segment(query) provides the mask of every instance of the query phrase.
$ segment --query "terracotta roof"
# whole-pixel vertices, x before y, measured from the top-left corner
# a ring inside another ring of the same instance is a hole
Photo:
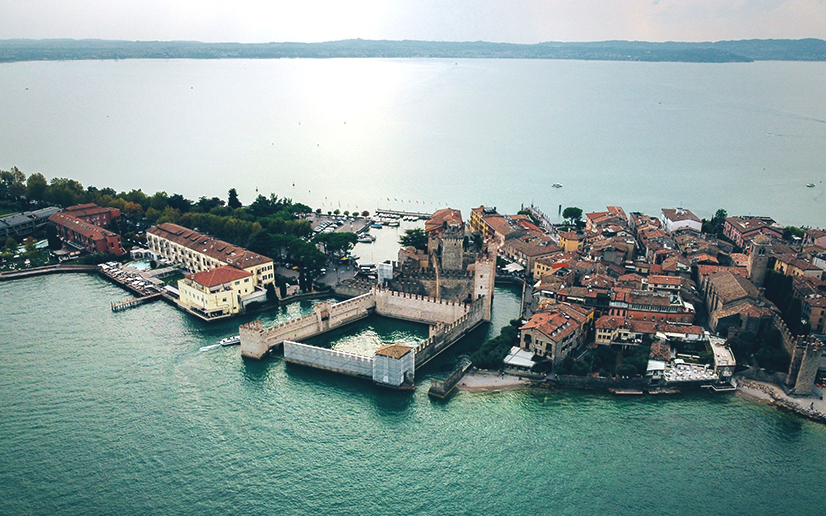
[[[527,241],[520,239],[510,239],[505,244],[506,247],[510,247],[528,257],[545,256],[559,252],[561,249],[552,242],[550,242],[543,244],[533,241]]]
[[[689,210],[684,209],[680,208],[676,209],[669,209],[663,208],[662,212],[668,220],[674,222],[686,220],[690,220],[700,222],[700,219]]]
[[[382,346],[376,350],[375,355],[383,356],[391,358],[398,359],[402,357],[413,350],[413,348],[409,346],[402,344],[398,344],[386,345]]]
[[[770,317],[772,316],[772,310],[766,307],[760,307],[748,301],[734,305],[726,307],[713,311],[712,315],[718,319],[718,320],[732,315],[738,314],[745,317],[757,318]]]
[[[147,233],[155,235],[181,245],[197,252],[202,253],[223,263],[242,269],[266,263],[273,262],[271,258],[247,250],[241,247],[208,236],[178,225],[170,223],[165,223],[148,229]]]
[[[793,255],[786,255],[784,256],[777,256],[777,261],[781,262],[805,271],[808,270],[822,270],[816,266],[811,263],[801,259]]]
[[[537,312],[531,318],[521,329],[524,330],[536,329],[554,341],[559,342],[564,339],[580,327],[587,317],[593,310],[562,303],[549,305],[549,311]]]
[[[93,203],[89,203],[67,207],[64,212],[76,217],[81,218],[98,214],[110,213],[112,218],[120,216],[120,210],[116,208],[101,207]]]
[[[76,233],[83,235],[93,240],[117,236],[112,232],[80,219],[62,212],[50,215],[49,220],[53,223],[70,229]]]
[[[246,271],[229,266],[220,266],[209,270],[187,275],[187,277],[197,283],[209,288],[228,283],[245,278],[250,277],[252,274]]]
[[[682,279],[678,276],[650,275],[648,282],[651,285],[660,285],[681,286]]]
[[[699,276],[706,276],[712,274],[716,272],[728,271],[746,278],[747,274],[748,275],[746,267],[733,267],[713,265],[699,264],[697,267]]]
[[[671,357],[671,347],[667,343],[656,341],[651,344],[650,358],[658,360],[670,361]]]
[[[623,326],[625,322],[624,318],[613,316],[606,315],[599,318],[595,323],[596,329],[611,330],[619,328]]]
[[[670,333],[678,333],[699,335],[703,335],[705,331],[701,327],[694,325],[680,325],[661,322],[657,327],[659,331]]]
[[[719,299],[725,304],[739,299],[750,298],[756,299],[760,297],[759,290],[747,279],[730,271],[723,271],[712,274],[708,279],[708,283],[713,286],[714,291]]]
[[[460,210],[449,208],[445,208],[435,211],[430,219],[425,222],[425,231],[427,232],[440,229],[445,221],[450,221],[457,224],[462,224],[462,218]]]
[[[625,327],[636,333],[651,334],[656,333],[656,324],[652,321],[645,321],[634,319],[627,319]]]

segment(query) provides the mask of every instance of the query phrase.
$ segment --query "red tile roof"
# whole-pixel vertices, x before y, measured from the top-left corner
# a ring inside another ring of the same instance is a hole
[[[245,278],[249,277],[253,274],[243,270],[228,266],[221,266],[208,270],[188,275],[187,277],[197,283],[209,288],[239,280]]]
[[[460,224],[462,223],[461,211],[450,208],[445,208],[435,211],[430,219],[425,222],[425,227],[426,231],[431,231],[429,230],[440,228],[444,222],[451,221]]]

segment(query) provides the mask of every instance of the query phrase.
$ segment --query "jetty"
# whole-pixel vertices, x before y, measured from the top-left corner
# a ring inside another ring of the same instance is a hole
[[[393,210],[387,209],[377,208],[375,212],[377,216],[378,215],[385,215],[396,216],[405,217],[403,216],[412,217],[416,217],[420,219],[429,219],[432,215],[431,213],[408,211]]]
[[[156,300],[162,298],[162,293],[157,293],[144,296],[130,299],[118,302],[111,302],[111,308],[113,312],[118,312]]]
[[[466,373],[472,366],[472,362],[468,361],[465,365],[458,368],[445,380],[440,382],[435,379],[431,380],[431,386],[428,391],[428,395],[439,399],[445,399],[456,386]]]

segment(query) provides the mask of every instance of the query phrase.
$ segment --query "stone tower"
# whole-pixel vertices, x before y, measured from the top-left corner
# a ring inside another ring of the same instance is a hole
[[[816,337],[810,336],[805,337],[800,337],[794,352],[787,381],[787,385],[791,386],[789,380],[793,380],[794,384],[791,394],[798,396],[811,396],[819,365],[823,350],[824,342]]]
[[[771,241],[767,236],[760,234],[755,237],[749,245],[749,251],[747,267],[748,277],[753,284],[758,287],[762,287],[765,279],[771,245]]]
[[[463,257],[464,225],[460,222],[454,222],[449,220],[445,222],[441,238],[441,254],[440,258],[441,264],[442,271],[459,271],[463,270]]]
[[[484,298],[484,304],[483,308],[484,312],[483,319],[489,322],[491,319],[492,305],[494,293],[497,249],[491,245],[486,256],[482,257],[478,257],[474,265],[473,299]]]

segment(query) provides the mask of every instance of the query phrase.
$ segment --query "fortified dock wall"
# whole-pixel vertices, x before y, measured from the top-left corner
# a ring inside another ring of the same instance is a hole
[[[458,319],[448,324],[438,324],[430,327],[430,337],[417,346],[415,350],[415,368],[421,367],[479,325],[484,321],[484,299],[479,299],[471,305],[469,310]]]
[[[285,361],[361,377],[371,378],[378,384],[398,387],[407,381],[412,386],[414,369],[422,366],[489,318],[490,302],[484,296],[469,304],[374,288],[370,293],[338,304],[323,302],[316,305],[312,314],[265,329],[260,321],[254,321],[239,327],[242,357],[261,358],[271,349],[283,344]],[[371,313],[428,324],[430,336],[409,353],[402,349],[402,355],[394,356],[400,350],[391,350],[378,359],[308,345],[294,341],[309,338],[365,317]]]
[[[327,302],[318,303],[314,308],[314,313],[265,329],[260,321],[254,321],[239,327],[239,334],[241,338],[241,352],[244,357],[260,359],[272,348],[276,347],[287,340],[300,341],[313,337],[335,328],[366,317],[376,308],[371,292],[364,295],[339,303],[334,304]]]
[[[321,348],[291,341],[284,341],[284,359],[289,362],[350,375],[368,378],[373,378],[374,358],[329,349]]]

